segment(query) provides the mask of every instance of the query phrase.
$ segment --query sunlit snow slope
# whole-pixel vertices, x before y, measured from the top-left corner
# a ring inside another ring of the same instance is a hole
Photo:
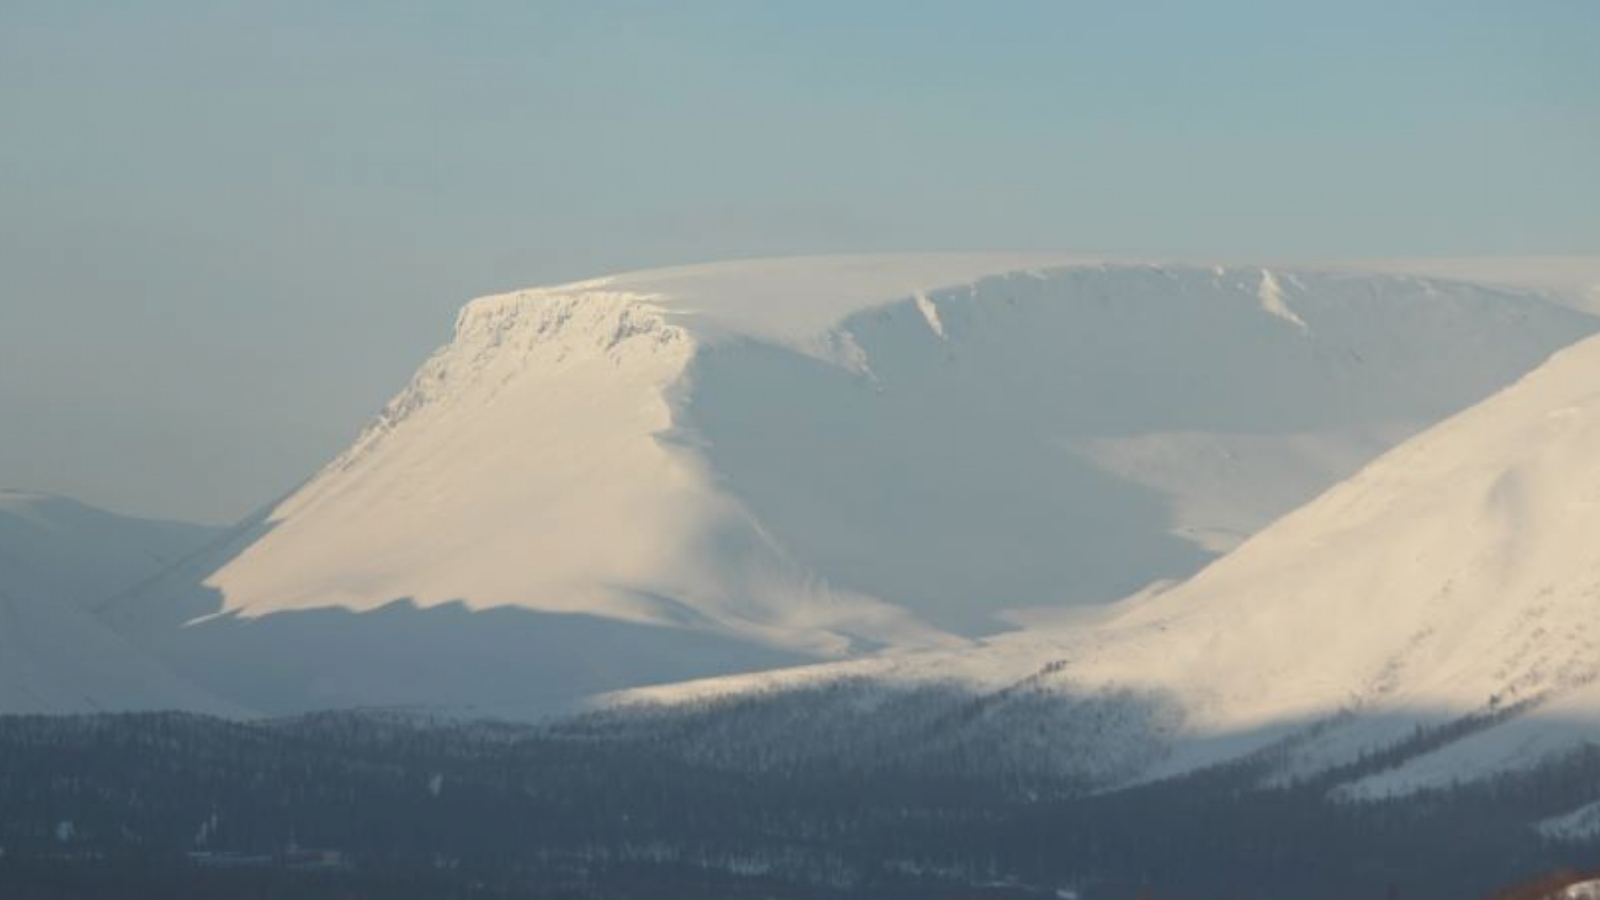
[[[1110,783],[1176,773],[1271,748],[1273,777],[1293,777],[1349,763],[1372,751],[1413,741],[1415,749],[1342,785],[1339,792],[1356,798],[1416,790],[1537,764],[1600,734],[1600,338],[1567,350],[1506,391],[1395,449],[1312,503],[1280,520],[1182,586],[1120,605],[1096,623],[997,639],[979,652],[924,654],[638,692],[613,699],[620,721],[702,715],[723,744],[699,752],[760,760],[777,747],[807,746],[813,755],[850,754],[847,744],[816,744],[818,722],[844,721],[865,747],[876,728],[908,745],[907,722],[927,721],[924,707],[946,703],[981,712],[947,722],[935,741],[1002,743],[992,758],[1031,753],[1031,766],[1082,772]],[[807,705],[805,734],[786,734],[781,708]],[[1418,731],[1452,724],[1450,737],[1417,744]],[[1574,797],[1574,809],[1598,798]]]
[[[112,605],[111,618],[208,683],[246,658],[280,666],[287,645],[302,686],[284,699],[265,680],[232,689],[265,707],[364,702],[547,702],[600,690],[872,649],[956,646],[1058,607],[1110,602],[1161,580],[1182,578],[1405,437],[1483,398],[1596,328],[1596,320],[1528,293],[1413,277],[1239,267],[1109,265],[1052,257],[954,255],[758,261],[648,272],[479,299],[462,310],[454,341],[433,357],[352,448],[217,554]],[[468,633],[492,619],[500,636],[524,628],[539,649],[486,652]],[[302,648],[337,631],[337,663]],[[432,657],[437,677],[424,677],[411,660]],[[595,652],[595,628],[611,634],[608,653]]]

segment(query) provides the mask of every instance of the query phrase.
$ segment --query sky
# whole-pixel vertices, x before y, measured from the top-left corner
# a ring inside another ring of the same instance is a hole
[[[871,251],[1039,249],[1238,258],[1582,255],[1600,253],[1600,4],[1579,0],[1300,3],[861,0],[618,2],[103,2],[8,0],[0,6],[0,486],[61,492],[123,513],[228,522],[290,490],[344,446],[449,331],[456,308],[475,295],[626,270],[734,257]]]

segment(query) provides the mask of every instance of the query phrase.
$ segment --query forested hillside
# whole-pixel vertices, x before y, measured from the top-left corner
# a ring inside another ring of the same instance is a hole
[[[1535,773],[1392,802],[1334,803],[1326,798],[1330,778],[1261,790],[1251,763],[1109,794],[1082,795],[1067,783],[1023,782],[969,768],[739,772],[686,761],[663,742],[383,715],[331,715],[246,725],[191,715],[0,718],[0,895],[10,898],[61,896],[544,897],[826,897],[849,890],[879,897],[1055,896],[1220,898],[1237,896],[1471,898],[1561,867],[1582,867],[1600,859],[1600,842],[1546,837],[1532,826],[1600,787],[1600,749],[1578,753]]]

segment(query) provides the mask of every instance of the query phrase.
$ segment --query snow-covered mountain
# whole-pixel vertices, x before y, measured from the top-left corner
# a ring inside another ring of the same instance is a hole
[[[195,679],[259,709],[416,702],[541,710],[599,691],[890,648],[958,648],[1020,622],[1037,623],[1187,576],[1404,438],[1479,401],[1598,327],[1595,319],[1534,293],[1409,276],[1246,266],[1104,264],[1051,256],[940,255],[758,261],[647,272],[484,298],[461,311],[454,341],[436,354],[346,453],[223,545],[106,607],[111,622]]]
[[[93,605],[165,570],[221,532],[219,528],[117,516],[59,496],[0,489],[0,713],[69,712],[180,708],[226,713],[239,711],[186,683],[101,623],[90,611]]]
[[[612,698],[598,719],[604,728],[694,724],[685,751],[737,765],[840,759],[889,749],[914,755],[961,751],[997,765],[1075,773],[1103,786],[1160,778],[1227,761],[1254,757],[1270,780],[1299,778],[1366,760],[1336,791],[1343,797],[1389,796],[1540,765],[1600,740],[1600,366],[1600,338],[1562,352],[1514,386],[1400,446],[1178,587],[1118,604],[1094,622],[995,638],[979,651],[924,653],[633,692]],[[1547,824],[1554,834],[1587,828],[1596,797],[1572,797],[1572,815]]]

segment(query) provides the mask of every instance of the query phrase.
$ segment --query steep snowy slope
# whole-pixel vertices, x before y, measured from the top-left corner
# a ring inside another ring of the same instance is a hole
[[[1169,775],[1271,748],[1276,777],[1294,777],[1353,762],[1364,753],[1410,741],[1418,748],[1380,771],[1365,771],[1340,789],[1348,797],[1387,795],[1534,765],[1600,736],[1600,449],[1600,338],[1561,353],[1515,386],[1399,447],[1313,502],[1271,526],[1185,584],[1158,595],[1131,600],[1092,624],[997,639],[981,651],[925,654],[644,691],[613,698],[608,720],[645,727],[661,718],[703,717],[704,755],[763,759],[776,747],[802,746],[815,755],[850,753],[812,738],[831,719],[855,730],[857,746],[880,744],[1014,743],[993,758],[1084,773],[1105,783]],[[794,697],[809,705],[804,734],[787,733],[781,710]],[[1447,738],[1417,743],[1417,729],[1456,724]],[[942,715],[947,728],[934,732],[905,731]]]
[[[1600,728],[1594,680],[1600,669],[1593,623],[1600,595],[1600,377],[1600,343],[1591,341],[1563,353],[1517,386],[1403,446],[1314,503],[1290,516],[1179,589],[1130,611],[1112,628],[1121,646],[1073,668],[1092,682],[1137,680],[1184,696],[1187,728],[1204,735],[1262,733],[1274,726],[1349,711],[1364,719],[1437,719],[1502,710],[1529,701],[1538,706],[1440,753],[1483,755],[1487,744],[1533,756]],[[1465,759],[1444,768],[1461,774]]]
[[[232,688],[266,707],[482,699],[485,678],[497,704],[578,696],[596,690],[873,648],[955,647],[1028,617],[1016,609],[1112,601],[1160,579],[1181,578],[1409,434],[1481,399],[1596,327],[1595,320],[1529,294],[1409,277],[1184,266],[1102,265],[1050,257],[937,256],[761,261],[648,272],[480,299],[462,311],[455,335],[350,450],[216,554],[111,605],[111,619],[208,684],[234,677],[242,659],[261,672],[335,623],[347,651],[337,662],[295,656],[306,683],[282,698],[265,682]],[[537,653],[474,654],[489,621],[497,634],[541,635]],[[418,654],[463,679],[448,691],[415,685]],[[635,651],[625,665],[590,651],[597,627]]]
[[[0,491],[0,713],[72,712],[180,708],[235,714],[239,709],[215,699],[181,680],[105,626],[87,611],[88,606],[163,570],[220,532],[208,527],[121,517],[57,496],[8,490]]]

